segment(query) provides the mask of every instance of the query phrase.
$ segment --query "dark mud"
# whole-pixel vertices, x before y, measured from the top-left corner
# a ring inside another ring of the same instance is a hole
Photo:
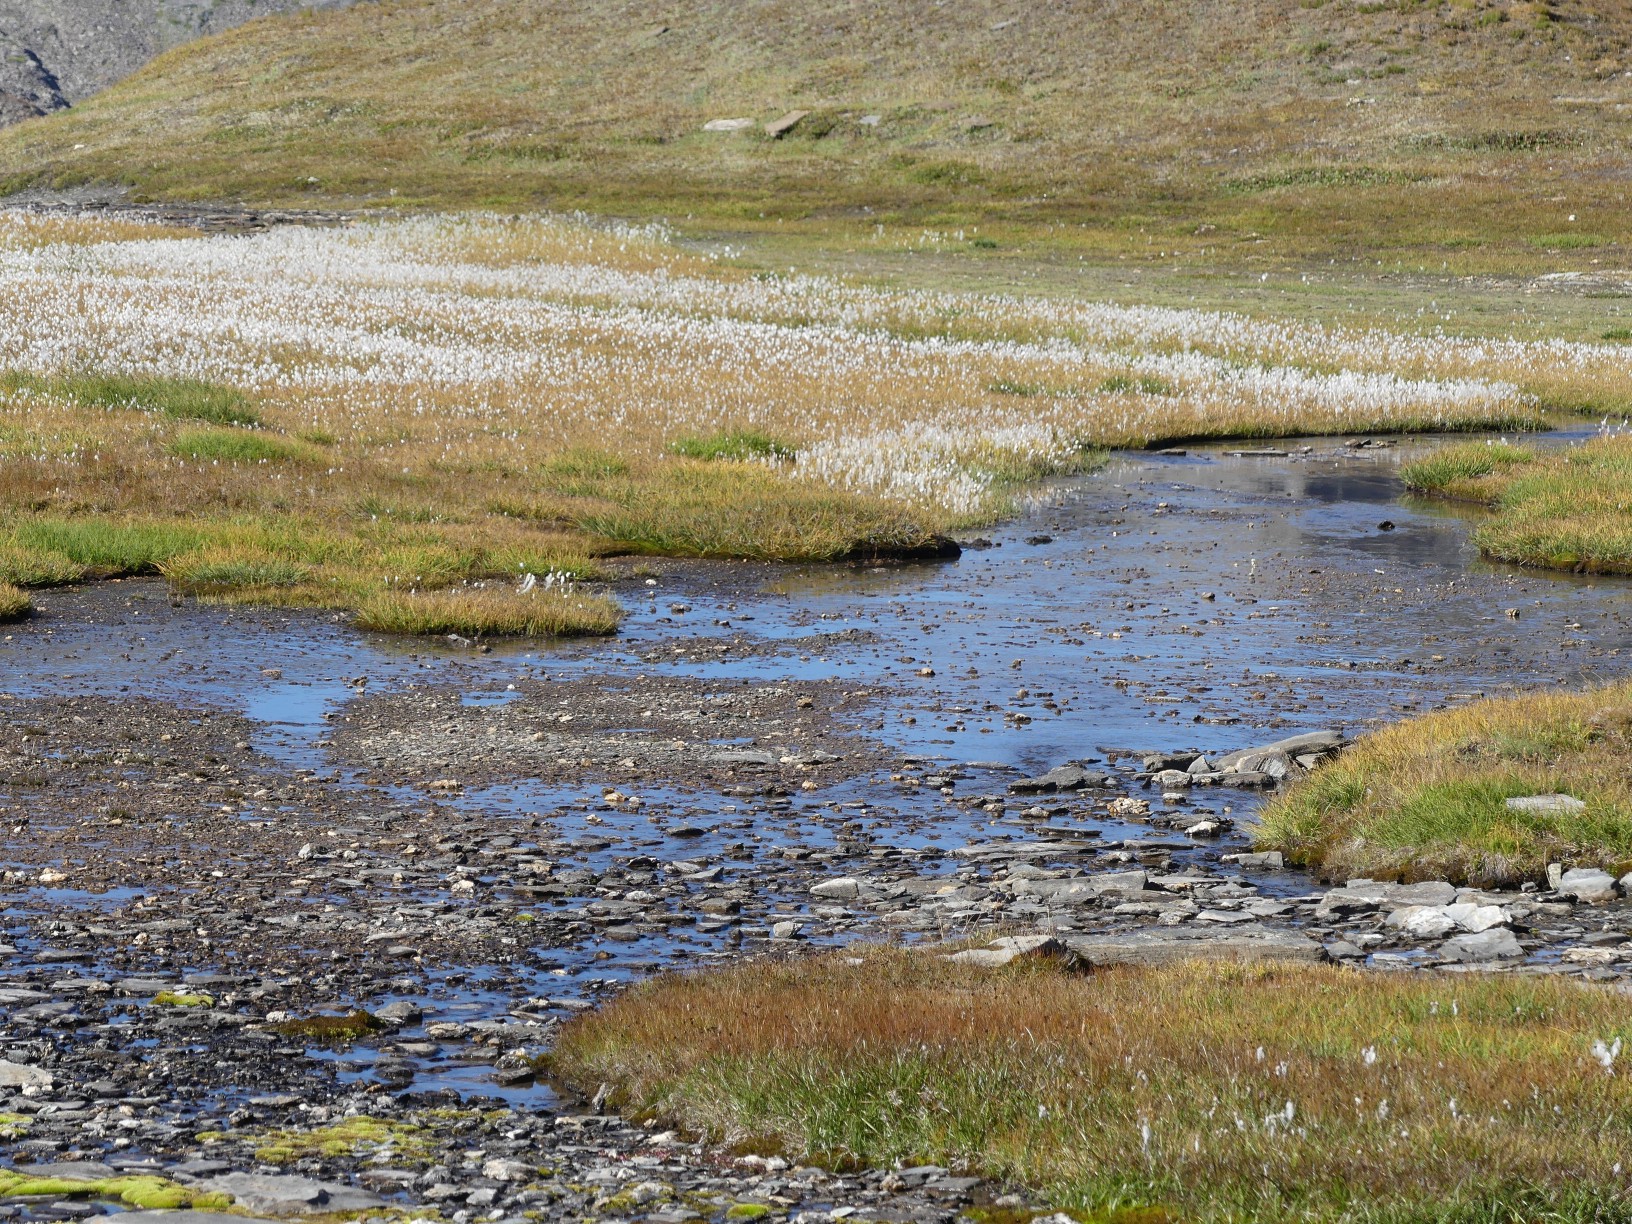
[[[938,1169],[842,1178],[751,1162],[622,1122],[537,1080],[535,1062],[564,1018],[647,973],[858,938],[942,938],[1002,929],[1041,930],[1100,950],[1129,936],[1268,944],[1396,967],[1469,962],[1446,939],[1388,924],[1388,898],[1337,897],[1303,874],[1241,863],[1258,790],[1231,785],[1150,785],[1146,753],[1222,753],[1312,729],[1365,727],[1481,694],[1619,675],[1630,635],[1624,583],[1491,568],[1470,552],[1464,516],[1400,499],[1396,449],[1319,444],[1281,456],[1141,455],[1046,490],[1026,516],[950,563],[808,567],[644,562],[616,585],[631,617],[615,642],[471,648],[360,635],[332,616],[175,604],[158,582],[134,581],[40,594],[41,615],[0,640],[0,821],[4,822],[0,1045],[0,1132],[15,1163],[95,1160],[196,1180],[259,1170],[297,1179],[244,1190],[239,1203],[269,1215],[352,1208],[446,1217],[720,1217],[741,1200],[809,1218],[944,1218],[1001,1190]],[[1442,897],[1502,907],[1514,944],[1488,964],[1619,981],[1632,913],[1547,892],[1485,896]],[[1077,792],[1018,792],[1010,785],[1070,760],[1099,783]],[[349,1041],[312,1017],[375,1016]],[[111,1208],[44,1202],[26,1209],[44,1219]]]

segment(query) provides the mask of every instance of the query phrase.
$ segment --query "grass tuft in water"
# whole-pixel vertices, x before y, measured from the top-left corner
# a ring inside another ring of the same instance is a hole
[[[469,637],[507,636],[518,637],[598,636],[615,633],[623,612],[615,599],[608,596],[583,593],[572,589],[537,589],[524,593],[506,585],[486,585],[437,590],[385,590],[363,600],[356,620],[359,628],[395,634],[457,634]]]
[[[1613,433],[1558,451],[1538,452],[1502,444],[1457,446],[1404,469],[1406,482],[1426,492],[1486,502],[1496,510],[1494,518],[1475,529],[1474,541],[1487,557],[1525,565],[1593,573],[1632,573],[1632,436]]]
[[[304,1040],[321,1045],[346,1045],[382,1029],[385,1024],[370,1012],[360,1010],[341,1015],[318,1015],[289,1019],[273,1025],[274,1031],[287,1038]]]

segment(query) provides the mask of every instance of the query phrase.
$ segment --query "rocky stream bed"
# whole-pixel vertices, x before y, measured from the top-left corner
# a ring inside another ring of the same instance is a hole
[[[179,604],[153,580],[42,593],[41,615],[0,639],[0,890],[0,1142],[24,1190],[0,1201],[0,1218],[58,1220],[165,1205],[174,1188],[117,1194],[131,1178],[155,1177],[263,1217],[651,1218],[951,1219],[973,1203],[1025,1204],[1005,1188],[934,1168],[838,1174],[732,1153],[621,1120],[540,1080],[536,1063],[561,1021],[644,974],[861,939],[1000,941],[966,956],[989,961],[1043,947],[1099,964],[1215,954],[1581,975],[1619,988],[1632,963],[1632,903],[1608,876],[1561,872],[1524,892],[1482,893],[1440,882],[1323,884],[1249,845],[1258,797],[1382,721],[1509,688],[1617,676],[1628,631],[1623,582],[1510,572],[1476,560],[1461,517],[1399,499],[1397,456],[1430,440],[1392,446],[1318,442],[1277,453],[1134,456],[1047,490],[1028,514],[944,564],[832,568],[651,562],[627,565],[617,586],[631,617],[616,641],[554,647],[412,642],[362,635],[330,616]],[[88,1196],[59,1180],[115,1184]]]

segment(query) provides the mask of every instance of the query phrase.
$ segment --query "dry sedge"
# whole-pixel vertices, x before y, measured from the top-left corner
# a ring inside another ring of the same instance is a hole
[[[558,1074],[590,1090],[608,1082],[629,1111],[759,1150],[775,1147],[795,1159],[877,1165],[934,1163],[1020,1182],[1058,1206],[1096,1211],[1148,1207],[1185,1220],[1602,1220],[1628,1217],[1624,1140],[1632,1120],[1632,1080],[1608,1072],[1594,1050],[1632,1033],[1621,997],[1565,980],[1489,975],[1374,974],[1314,965],[1261,968],[1206,964],[1074,976],[1047,964],[986,970],[951,965],[929,951],[873,948],[782,962],[760,961],[693,976],[669,975],[645,983],[563,1030],[553,1063]]]
[[[1632,866],[1632,781],[1624,766],[1632,747],[1632,686],[1623,684],[1573,693],[1537,693],[1476,703],[1407,720],[1365,736],[1345,755],[1271,800],[1262,813],[1258,841],[1263,848],[1278,848],[1327,875],[1456,880],[1478,885],[1514,884],[1525,879],[1544,879],[1547,862],[1604,867],[1620,873]],[[1536,813],[1508,809],[1507,798],[1565,793],[1585,802],[1585,810]]]

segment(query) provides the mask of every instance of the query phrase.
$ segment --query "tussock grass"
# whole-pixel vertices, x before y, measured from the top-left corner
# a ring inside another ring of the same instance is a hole
[[[706,460],[677,460],[631,474],[586,481],[579,478],[555,479],[552,490],[573,501],[557,504],[557,512],[612,550],[675,556],[825,561],[854,556],[909,556],[935,553],[942,546],[936,529],[941,519],[887,500],[793,482],[761,463],[743,462],[723,456]]]
[[[1477,527],[1473,540],[1487,557],[1525,565],[1598,573],[1632,573],[1632,436],[1615,434],[1596,438],[1581,445],[1554,452],[1540,452],[1518,447],[1459,447],[1408,467],[1404,474],[1409,485],[1427,492],[1489,503],[1498,511],[1493,519]]]
[[[74,561],[64,554],[50,549],[28,548],[7,544],[0,544],[0,581],[17,587],[44,587],[65,585],[80,581],[85,577],[87,567]]]
[[[430,591],[388,590],[365,599],[358,610],[357,623],[363,629],[400,634],[457,634],[470,637],[543,637],[607,635],[615,632],[622,616],[618,603],[610,597],[552,588],[521,593],[512,588],[491,585]]]
[[[0,622],[8,622],[24,618],[33,611],[32,601],[27,592],[8,582],[0,581]]]
[[[1095,1212],[1144,1209],[1170,1220],[1582,1221],[1626,1218],[1623,1136],[1632,1120],[1632,1081],[1604,1072],[1592,1047],[1632,1032],[1619,996],[1563,980],[1502,975],[1383,975],[1331,967],[1198,964],[1073,976],[1047,964],[988,969],[954,966],[925,950],[868,948],[652,979],[563,1028],[553,1056],[554,1073],[589,1091],[609,1083],[622,1110],[756,1151],[779,1150],[794,1160],[883,1167],[934,1163],[1022,1183],[1055,1206]]]
[[[1536,455],[1533,449],[1501,441],[1454,444],[1440,448],[1423,458],[1402,466],[1401,476],[1408,488],[1453,499],[1487,502],[1496,498],[1511,469],[1532,462]]]
[[[311,568],[287,557],[253,550],[216,545],[185,554],[161,565],[161,571],[172,586],[186,593],[197,595],[222,595],[231,593],[264,595],[268,588],[290,588],[309,582],[314,575]]]
[[[1632,868],[1632,779],[1624,766],[1632,747],[1632,684],[1571,693],[1539,693],[1477,702],[1407,720],[1363,737],[1344,756],[1274,797],[1264,808],[1256,841],[1328,876],[1450,880],[1488,886],[1544,879],[1548,862],[1601,867],[1620,873]],[[1528,814],[1509,810],[1503,801],[1510,797],[1564,792],[1586,802],[1581,813]]]
[[[47,565],[55,563],[48,558],[63,557],[71,563],[103,577],[155,573],[162,563],[199,545],[202,532],[196,527],[162,521],[126,522],[104,519],[41,518],[19,524],[13,531],[11,543],[35,555],[45,554]]]

